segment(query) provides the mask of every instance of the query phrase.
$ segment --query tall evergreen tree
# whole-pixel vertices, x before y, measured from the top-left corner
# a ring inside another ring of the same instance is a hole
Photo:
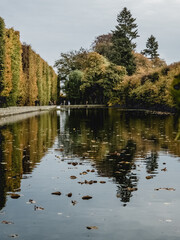
[[[135,58],[133,54],[133,50],[136,48],[136,44],[133,40],[140,36],[138,34],[137,24],[135,23],[136,19],[132,17],[132,14],[126,7],[118,14],[117,19],[118,24],[115,31],[113,31],[112,42],[112,50],[110,59],[113,63],[126,67],[126,69],[129,75],[131,75],[135,72],[136,68]]]
[[[149,56],[151,60],[153,60],[159,57],[158,50],[159,44],[158,46],[158,41],[156,41],[156,39],[152,34],[147,40],[146,45],[146,49],[144,49],[141,53],[146,56]]]

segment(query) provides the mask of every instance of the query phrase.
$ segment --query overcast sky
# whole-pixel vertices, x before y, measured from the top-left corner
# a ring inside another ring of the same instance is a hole
[[[144,49],[148,37],[152,34],[155,36],[159,44],[159,49],[160,57],[164,59],[169,63],[180,61],[180,0],[0,0],[0,16],[3,17],[8,28],[13,27],[21,33],[21,41],[30,44],[35,51],[51,65],[59,58],[61,52],[66,52],[72,50],[78,50],[80,47],[89,48],[96,36],[107,33],[115,28],[117,15],[124,7],[128,8],[136,19],[140,36],[137,41],[137,53]]]

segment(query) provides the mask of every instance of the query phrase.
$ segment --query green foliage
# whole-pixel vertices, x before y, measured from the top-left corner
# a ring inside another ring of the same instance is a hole
[[[52,68],[37,54],[31,49],[31,46],[23,44],[22,49],[23,49],[22,56],[23,67],[24,87],[24,91],[21,92],[26,92],[26,94],[24,98],[25,105],[45,105],[49,104],[50,100],[52,102],[56,102],[57,100],[57,76]]]
[[[112,40],[112,34],[110,33],[108,34],[104,34],[97,37],[96,38],[92,45],[92,47],[93,51],[98,53],[103,56],[109,59],[111,56]]]
[[[7,33],[8,33],[11,38],[12,45],[11,56],[11,63],[12,81],[12,88],[9,94],[9,96],[7,100],[8,105],[10,105],[15,106],[18,98],[19,92],[19,84],[21,72],[22,65],[21,46],[19,32],[15,31],[13,30],[15,29],[9,29]]]
[[[86,57],[88,53],[85,49],[82,48],[78,51],[71,51],[67,53],[61,53],[60,59],[56,61],[54,67],[56,67],[58,71],[58,73],[60,80],[61,81],[63,82],[67,80],[71,71],[78,70],[80,70],[84,68],[86,66],[83,66],[84,63],[86,59]]]
[[[166,68],[163,68],[161,72],[163,76],[167,76],[169,71],[170,71],[170,68],[168,67],[164,67]]]
[[[70,100],[71,104],[75,104],[81,101],[82,97],[82,92],[80,91],[81,81],[83,76],[83,72],[79,70],[74,70],[76,71],[72,71],[69,76],[69,80],[65,82],[65,90],[67,98]]]
[[[85,100],[89,102],[90,103],[106,103],[111,100],[110,99],[114,97],[116,92],[116,87],[122,80],[122,79],[126,72],[124,68],[120,67],[108,62],[107,59],[100,55],[94,52],[88,54],[87,59],[87,67],[84,71],[84,74],[82,80],[81,90],[83,91],[85,98]]]
[[[115,33],[116,35],[117,31],[120,35],[121,36],[128,39],[129,40],[132,47],[134,50],[136,47],[136,43],[135,43],[132,41],[138,37],[139,37],[137,27],[138,27],[136,23],[135,24],[136,18],[133,18],[131,13],[125,6],[124,9],[118,14],[117,19],[118,25],[116,26],[116,30],[112,33]]]
[[[128,75],[132,75],[136,70],[136,65],[135,58],[133,54],[133,51],[137,45],[132,41],[138,37],[138,35],[137,24],[135,23],[136,19],[132,17],[131,12],[125,8],[124,8],[117,17],[117,20],[118,24],[115,31],[113,31],[112,42],[112,50],[111,55],[109,59],[114,63],[117,65],[125,66],[128,73]]]
[[[115,103],[119,103],[119,104],[129,108],[147,108],[154,109],[169,110],[174,108],[180,106],[180,93],[178,89],[180,89],[180,74],[177,73],[180,72],[180,63],[176,63],[178,64],[171,65],[167,68],[169,69],[167,75],[162,74],[162,68],[153,72],[149,73],[148,75],[140,74],[135,75],[128,77],[129,76],[124,77],[120,84],[118,85],[117,89],[118,95],[117,93],[118,98],[115,99]],[[177,77],[173,77],[177,75]]]
[[[179,74],[175,76],[173,82],[172,81],[171,91],[173,99],[175,103],[179,110],[180,108],[180,74]]]
[[[55,103],[57,99],[57,76],[52,68],[37,54],[32,50],[31,46],[25,44],[21,45],[19,32],[15,31],[13,28],[9,29],[5,29],[4,21],[0,17],[0,107],[12,106],[19,105],[35,105],[39,104],[46,105],[51,101],[51,102]]]
[[[154,72],[154,73],[148,75],[144,75],[141,79],[141,83],[142,85],[146,83],[145,82],[149,80],[150,81],[153,83],[157,81],[158,79],[159,81],[159,73],[158,72]]]
[[[151,60],[155,59],[159,57],[158,50],[158,41],[157,43],[156,39],[152,34],[148,39],[146,45],[146,50],[145,48],[142,52],[143,55],[148,56],[149,56]]]
[[[4,21],[0,16],[0,94],[4,87],[3,82],[4,82],[4,78],[5,64],[5,25]]]

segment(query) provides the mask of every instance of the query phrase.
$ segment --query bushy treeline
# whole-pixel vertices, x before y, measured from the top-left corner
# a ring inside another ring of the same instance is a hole
[[[66,100],[70,101],[72,105],[73,104],[83,104],[87,103],[92,104],[105,104],[113,97],[116,92],[115,88],[117,87],[118,83],[122,81],[123,77],[126,73],[126,71],[124,67],[116,65],[108,61],[105,57],[101,55],[96,52],[88,52],[82,49],[77,52],[70,52],[66,54],[61,54],[61,60],[56,61],[55,65],[58,69],[58,72],[63,83],[63,88],[66,94]]]
[[[25,44],[21,44],[19,32],[14,30],[13,28],[7,29],[5,27],[4,20],[0,17],[0,107],[21,105],[44,105],[49,104],[50,101],[54,103],[57,99],[57,76],[52,67],[51,67],[37,54],[32,50],[31,46]]]
[[[93,43],[91,49],[87,51],[82,49],[78,51],[73,51],[66,53],[62,53],[60,59],[55,62],[55,66],[58,70],[58,75],[64,89],[64,98],[72,103],[96,103],[112,105],[118,105],[129,108],[145,108],[161,110],[173,110],[180,107],[180,62],[169,66],[166,65],[165,61],[159,58],[158,47],[158,43],[152,34],[147,40],[146,47],[141,53],[136,53],[136,38],[139,37],[138,32],[138,27],[136,23],[136,19],[132,17],[131,13],[126,7],[117,15],[117,25],[111,33],[98,36]]]
[[[144,61],[147,65],[142,66],[144,67],[139,67],[139,72],[131,76],[125,76],[116,89],[117,91],[117,97],[110,100],[110,105],[119,104],[129,108],[144,108],[164,110],[172,110],[180,107],[180,63],[176,63],[168,66],[165,65],[160,67],[155,67],[151,66],[152,62],[148,59],[144,59]],[[136,54],[136,58],[141,58],[142,61],[143,56],[137,56]]]

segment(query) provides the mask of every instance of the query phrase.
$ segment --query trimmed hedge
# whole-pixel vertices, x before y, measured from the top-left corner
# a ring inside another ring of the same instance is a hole
[[[21,44],[20,39],[20,34],[12,28],[8,29],[5,28],[4,20],[0,17],[0,107],[15,106],[32,105],[46,105],[50,103],[55,103],[57,100],[57,76],[52,67],[39,56],[36,52],[32,50],[31,46],[25,44]]]

